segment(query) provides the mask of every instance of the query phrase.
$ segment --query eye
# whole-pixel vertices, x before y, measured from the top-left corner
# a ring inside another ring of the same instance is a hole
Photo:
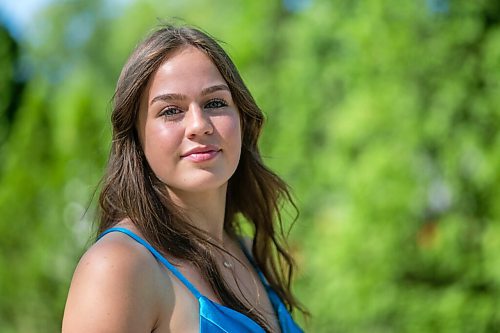
[[[212,109],[220,108],[228,106],[228,104],[225,100],[217,98],[209,100],[205,106],[205,108]]]
[[[166,117],[172,117],[176,115],[181,113],[182,112],[179,108],[175,107],[167,107],[160,112],[159,116]]]

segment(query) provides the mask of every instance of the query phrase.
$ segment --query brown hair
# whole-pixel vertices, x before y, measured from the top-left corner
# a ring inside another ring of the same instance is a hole
[[[113,137],[107,171],[103,180],[103,188],[99,197],[100,211],[99,233],[115,225],[125,218],[129,218],[152,245],[176,258],[192,262],[224,304],[250,317],[269,332],[269,327],[262,315],[246,307],[227,286],[218,269],[211,250],[215,246],[201,230],[190,224],[184,213],[168,198],[164,186],[149,167],[139,141],[136,126],[141,96],[150,78],[172,52],[182,47],[193,46],[203,51],[213,62],[227,83],[240,114],[242,130],[242,149],[239,164],[228,185],[225,214],[224,229],[233,237],[240,233],[240,214],[254,227],[252,250],[253,258],[271,286],[282,299],[291,312],[294,308],[302,309],[292,294],[290,288],[294,262],[284,246],[284,237],[281,222],[280,209],[283,201],[289,201],[294,206],[287,184],[264,165],[257,145],[264,119],[263,115],[243,81],[231,59],[214,39],[198,29],[190,27],[165,25],[156,30],[139,45],[129,58],[122,71],[117,84],[112,115]],[[276,230],[275,222],[279,223],[279,234]]]

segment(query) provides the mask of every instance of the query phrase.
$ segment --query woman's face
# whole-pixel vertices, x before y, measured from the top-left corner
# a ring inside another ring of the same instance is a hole
[[[186,47],[174,52],[159,68],[150,80],[142,97],[138,123],[138,133],[147,161],[157,177],[166,184],[169,190],[178,193],[200,192],[223,188],[236,169],[239,161],[241,149],[241,133],[239,112],[233,100],[227,84],[216,67],[204,53],[193,47]]]

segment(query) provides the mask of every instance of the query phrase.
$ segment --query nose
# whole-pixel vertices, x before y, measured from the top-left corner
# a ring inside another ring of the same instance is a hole
[[[186,137],[191,139],[197,136],[209,135],[213,133],[213,125],[209,116],[200,106],[196,104],[192,104],[189,109],[188,115],[189,116],[185,118],[186,122]]]

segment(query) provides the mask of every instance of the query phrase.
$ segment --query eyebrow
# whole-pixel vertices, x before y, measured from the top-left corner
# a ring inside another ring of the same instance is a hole
[[[201,95],[204,96],[215,92],[218,91],[224,90],[230,92],[230,90],[228,86],[224,84],[218,84],[220,85],[216,85],[206,88],[201,91]]]
[[[186,95],[174,93],[169,93],[167,94],[163,94],[156,96],[151,100],[150,105],[158,101],[181,101],[187,99]],[[228,86],[224,84],[218,84],[220,85],[216,85],[205,88],[201,91],[201,95],[204,96],[208,95],[217,91],[226,91],[230,92],[230,90]]]

